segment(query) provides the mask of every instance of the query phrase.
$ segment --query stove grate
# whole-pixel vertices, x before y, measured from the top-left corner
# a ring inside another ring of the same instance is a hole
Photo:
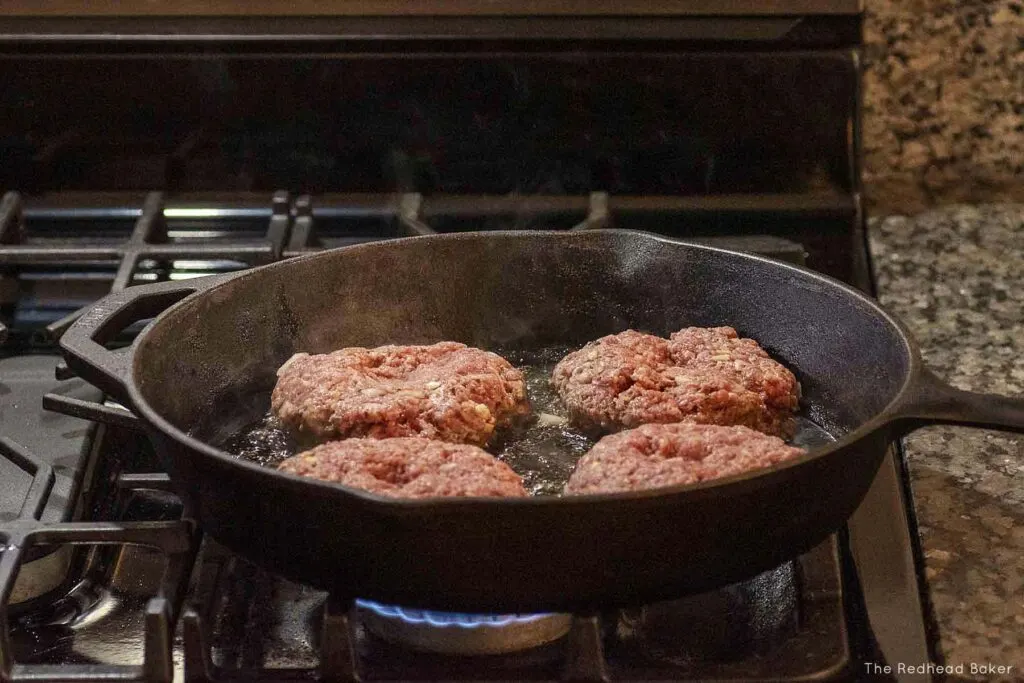
[[[658,196],[629,197],[599,192],[578,196],[538,195],[439,195],[427,197],[417,193],[322,195],[316,208],[309,194],[292,198],[287,191],[277,191],[266,206],[257,195],[231,195],[226,201],[212,196],[170,198],[156,191],[143,196],[140,209],[133,199],[114,194],[95,204],[79,205],[79,197],[56,195],[42,199],[55,205],[32,206],[15,191],[0,197],[0,271],[15,276],[24,269],[49,269],[49,274],[67,279],[69,270],[90,271],[92,292],[108,268],[114,271],[106,291],[118,291],[143,281],[190,277],[268,263],[324,249],[395,237],[428,235],[439,232],[503,229],[589,229],[614,227],[656,231],[722,247],[757,252],[801,264],[809,257],[802,245],[778,236],[784,233],[811,245],[821,243],[821,230],[842,230],[855,212],[848,199],[832,193],[792,200],[783,195],[735,195],[688,197]],[[264,221],[258,235],[220,227],[199,239],[181,239],[174,229],[176,222],[204,222],[220,223]],[[39,344],[52,344],[81,313],[75,310],[45,324]],[[93,234],[75,227],[86,223],[121,224],[125,218],[134,218],[134,227],[125,235]],[[808,262],[821,268],[835,267],[838,257],[812,246]],[[756,235],[732,228],[744,222],[766,228]],[[764,223],[764,215],[786,216],[778,226]],[[54,223],[56,230],[33,230],[35,223]],[[0,343],[8,332],[0,320]],[[60,377],[71,376],[62,365]]]
[[[40,521],[40,517],[55,478],[52,468],[12,441],[0,438],[0,454],[34,477],[18,518],[0,525],[0,679],[6,681],[85,681],[108,680],[139,681],[171,681],[173,674],[173,663],[171,658],[173,629],[184,598],[184,592],[201,536],[193,523],[186,518],[176,521],[95,521],[52,523]],[[60,666],[19,664],[13,660],[10,633],[9,602],[16,585],[23,561],[32,548],[40,545],[141,545],[159,550],[167,556],[168,564],[160,590],[146,603],[143,665],[136,667],[107,666],[94,664]],[[120,484],[131,488],[150,489],[167,485],[165,476],[129,478]]]

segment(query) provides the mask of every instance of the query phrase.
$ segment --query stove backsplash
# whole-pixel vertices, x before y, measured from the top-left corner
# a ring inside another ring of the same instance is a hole
[[[98,56],[0,56],[0,188],[30,193],[59,190],[103,190],[365,192],[414,191],[424,193],[534,194],[709,195],[732,193],[848,193],[858,186],[856,156],[858,65],[853,49],[784,52],[600,52],[295,56],[291,58],[227,55]]]

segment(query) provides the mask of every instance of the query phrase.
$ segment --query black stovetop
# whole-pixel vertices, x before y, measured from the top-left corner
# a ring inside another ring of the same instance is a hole
[[[420,653],[380,638],[368,629],[361,611],[319,592],[278,579],[202,539],[127,410],[103,403],[99,392],[66,375],[53,353],[52,339],[73,317],[73,310],[113,287],[228,270],[360,241],[455,229],[639,227],[802,262],[855,281],[867,254],[852,255],[846,240],[812,238],[820,213],[805,215],[806,231],[772,235],[772,212],[755,204],[716,208],[694,198],[608,195],[509,197],[368,194],[294,198],[283,192],[212,197],[104,195],[6,196],[0,214],[0,261],[11,281],[2,311],[9,328],[0,363],[0,533],[7,544],[0,560],[0,680],[88,680],[101,676],[145,680],[225,680],[251,676],[261,679],[386,680],[769,680],[857,678],[863,661],[926,661],[927,651],[899,454],[888,457],[867,500],[845,529],[810,553],[744,584],[670,603],[574,615],[567,637],[517,654],[464,657]],[[763,233],[721,231],[724,220],[761,211]]]

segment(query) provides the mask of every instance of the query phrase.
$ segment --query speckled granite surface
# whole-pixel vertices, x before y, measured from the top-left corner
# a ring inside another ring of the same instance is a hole
[[[908,437],[906,446],[926,563],[926,573],[937,622],[940,648],[947,664],[983,662],[1014,666],[1012,680],[1024,680],[1024,438],[999,432],[931,426]],[[882,302],[905,321],[920,343],[927,364],[953,384],[967,390],[1024,395],[1024,204],[975,207],[950,206],[910,217],[890,217],[873,221],[870,232]]]
[[[865,24],[866,60],[864,130],[865,170],[868,198],[879,211],[912,211],[937,202],[967,201],[1024,200],[1024,3],[1020,0],[866,0],[867,14]]]

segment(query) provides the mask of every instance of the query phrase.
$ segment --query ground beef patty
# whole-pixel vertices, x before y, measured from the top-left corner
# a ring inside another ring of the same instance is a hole
[[[798,406],[799,387],[793,373],[772,359],[753,339],[740,339],[732,327],[687,328],[673,334],[667,339],[630,330],[601,338],[566,356],[554,369],[553,382],[575,422],[615,430],[651,423],[695,422],[704,424],[743,425],[770,434],[788,436],[793,431],[793,415]]]
[[[676,423],[672,424],[650,424],[603,437],[578,463],[565,488],[566,494],[575,494],[639,490],[694,483],[734,475],[780,463],[806,453],[803,449],[786,445],[782,439],[741,426],[725,426]]]
[[[356,438],[324,444],[285,460],[278,466],[281,471],[338,483],[382,495],[407,498],[473,496],[527,496],[520,477],[507,465],[476,446],[447,443],[419,437],[398,437],[383,439]]]
[[[401,436],[422,436],[457,443],[485,444],[497,427],[528,411],[523,374],[498,355],[454,342],[443,342],[427,346],[384,346],[376,348],[347,348],[321,355],[296,354],[280,368],[271,403],[273,412],[302,439],[318,441],[359,436],[382,438]]]

